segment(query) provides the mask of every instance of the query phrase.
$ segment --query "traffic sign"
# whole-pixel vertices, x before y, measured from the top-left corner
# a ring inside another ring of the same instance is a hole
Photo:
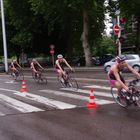
[[[114,29],[113,29],[115,34],[118,34],[120,31],[120,26],[116,25],[114,25]]]
[[[50,54],[54,54],[54,50],[50,50]]]

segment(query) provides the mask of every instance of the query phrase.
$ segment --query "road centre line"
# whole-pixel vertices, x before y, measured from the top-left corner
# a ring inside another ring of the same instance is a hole
[[[21,112],[25,113],[32,112],[45,111],[43,110],[38,108],[30,105],[22,102],[15,99],[2,94],[0,94],[0,101],[1,101],[8,105],[9,106],[14,108],[20,111]]]
[[[64,92],[60,91],[51,90],[47,89],[48,90],[39,90],[42,92],[53,94],[55,95],[67,97],[80,100],[89,101],[89,97],[78,95]],[[96,102],[101,105],[104,104],[108,104],[113,103],[115,102],[107,100],[101,99],[99,99],[95,98],[95,102]]]

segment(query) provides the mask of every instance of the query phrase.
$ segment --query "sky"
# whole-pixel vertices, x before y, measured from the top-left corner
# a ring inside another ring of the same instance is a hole
[[[105,29],[104,30],[107,36],[111,36],[110,32],[113,30],[111,28],[113,24],[111,22],[112,20],[110,16],[109,17],[109,13],[105,13],[105,20],[104,21],[105,25]],[[108,0],[106,0],[104,3],[105,6],[109,5],[108,4]]]

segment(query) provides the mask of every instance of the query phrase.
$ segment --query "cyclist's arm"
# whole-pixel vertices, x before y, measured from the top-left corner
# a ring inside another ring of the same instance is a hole
[[[126,91],[129,91],[129,88],[121,81],[120,76],[118,73],[118,70],[114,69],[113,71],[116,79],[122,86]]]
[[[44,70],[44,69],[39,63],[38,61],[37,64],[40,68]]]
[[[23,68],[18,64],[18,62],[15,63],[17,64],[19,68]]]
[[[36,69],[35,68],[33,63],[31,63],[31,67],[34,72],[37,73]]]
[[[134,74],[138,76],[138,78],[140,78],[140,74],[135,70],[127,63],[126,64],[126,65],[129,70],[130,71]]]
[[[72,70],[73,70],[71,66],[70,66],[66,60],[67,59],[63,59],[64,63]]]

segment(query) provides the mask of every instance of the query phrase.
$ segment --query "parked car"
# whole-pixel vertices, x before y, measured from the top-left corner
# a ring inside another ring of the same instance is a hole
[[[135,54],[128,54],[124,55],[126,58],[126,62],[131,66],[138,72],[140,72],[140,59],[139,55]],[[113,59],[108,62],[107,61],[104,65],[104,69],[107,73],[109,71],[112,65],[116,63],[116,61],[114,57]],[[126,71],[126,69],[123,70]]]
[[[114,57],[114,55],[110,54],[104,54],[104,55],[97,57],[96,58],[95,65],[105,65],[103,64],[113,59]]]
[[[85,66],[86,62],[85,61],[85,57],[80,57],[76,59],[76,66]],[[92,65],[95,65],[95,60],[96,62],[95,57],[92,57],[91,61]]]

